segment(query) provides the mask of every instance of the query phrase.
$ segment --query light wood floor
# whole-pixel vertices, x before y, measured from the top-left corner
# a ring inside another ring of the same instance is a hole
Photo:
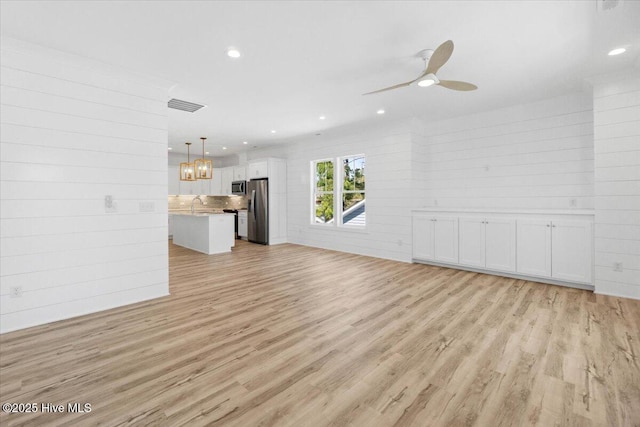
[[[345,426],[568,425],[640,426],[640,302],[595,295],[590,292],[423,265],[407,264],[292,245],[269,247],[240,243],[231,254],[208,256],[170,245],[170,297],[3,335],[0,339],[0,402],[92,403],[90,414],[1,414],[0,425],[82,425]]]

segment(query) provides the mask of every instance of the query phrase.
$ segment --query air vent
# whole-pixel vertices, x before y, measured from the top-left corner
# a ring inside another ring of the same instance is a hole
[[[597,2],[598,10],[601,12],[606,12],[621,6],[623,4],[624,0],[596,0]]]
[[[171,99],[168,103],[168,107],[179,110],[190,112],[192,113],[204,107],[204,105],[188,102],[183,100],[175,99]]]

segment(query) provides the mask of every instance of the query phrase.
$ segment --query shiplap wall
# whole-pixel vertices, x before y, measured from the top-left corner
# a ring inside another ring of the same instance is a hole
[[[593,116],[591,95],[577,94],[447,120],[427,123],[413,135],[418,140],[415,160],[417,191],[421,198],[420,205],[426,207],[477,208],[568,209],[574,208],[593,209]]]
[[[1,185],[0,331],[5,332],[158,297],[168,294],[167,221],[167,87],[161,82],[131,75],[88,60],[3,37],[1,52]],[[104,195],[112,195],[117,207],[116,212],[105,213]],[[140,201],[153,203],[153,212],[141,212]],[[11,288],[22,288],[22,297],[11,297]]]
[[[632,71],[606,76],[594,85],[595,161],[595,281],[596,292],[640,299],[640,76],[638,69]],[[613,265],[620,261],[623,265],[622,271],[614,271]]]
[[[412,188],[411,158],[412,142],[410,127],[403,123],[379,127],[355,134],[321,137],[287,145],[288,242],[323,248],[404,261],[411,261],[411,201],[414,196]],[[313,160],[338,157],[352,154],[366,154],[366,213],[367,225],[365,231],[351,231],[318,225],[310,225],[312,208],[311,203],[310,164]]]

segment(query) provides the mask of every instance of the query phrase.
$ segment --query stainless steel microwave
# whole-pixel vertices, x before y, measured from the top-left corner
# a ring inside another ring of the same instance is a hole
[[[232,183],[232,187],[231,192],[233,195],[245,195],[246,193],[246,181],[233,181]]]

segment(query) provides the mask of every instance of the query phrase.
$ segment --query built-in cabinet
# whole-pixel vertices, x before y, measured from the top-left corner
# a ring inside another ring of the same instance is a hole
[[[269,244],[277,244],[286,242],[287,238],[287,199],[286,160],[275,158],[268,158],[250,161],[247,166],[247,176],[248,180],[255,179],[268,178],[268,202]],[[250,211],[247,215],[251,215]]]
[[[591,283],[592,263],[592,223],[588,221],[564,220],[523,220],[518,223],[518,254],[517,269],[519,273],[536,276],[547,277],[570,282]]]
[[[247,177],[246,173],[247,167],[243,165],[239,166],[234,166],[233,169],[233,181],[246,181]]]
[[[419,215],[413,217],[414,231],[413,247],[414,253],[414,258],[426,260],[432,260],[447,263],[458,263],[458,219],[454,217],[440,216],[425,216]]]
[[[461,217],[459,221],[459,264],[472,267],[511,272],[516,271],[516,223],[514,219],[490,217]]]
[[[415,211],[413,215],[413,261],[429,262],[520,277],[529,277],[552,283],[586,285],[592,284],[593,216],[588,214],[563,214],[550,212],[546,214],[523,213],[441,212]]]
[[[248,163],[247,170],[247,179],[265,178],[269,177],[269,160],[259,160],[257,161],[252,161]]]

